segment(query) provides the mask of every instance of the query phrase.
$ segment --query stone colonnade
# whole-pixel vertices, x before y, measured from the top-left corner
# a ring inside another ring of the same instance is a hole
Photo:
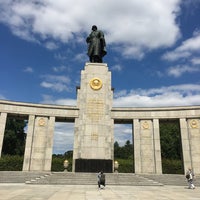
[[[112,118],[118,121],[123,121],[132,119],[133,123],[133,133],[135,165],[135,173],[143,173],[162,174],[161,148],[160,143],[160,139],[159,120],[179,120],[181,136],[182,151],[184,170],[187,170],[188,167],[192,167],[196,174],[200,174],[200,106],[186,106],[182,107],[178,107],[146,108],[112,108]]]
[[[180,121],[180,125],[183,157],[184,171],[188,167],[192,167],[196,174],[200,174],[200,106],[165,107],[157,108],[122,108],[112,107],[112,100],[113,90],[111,86],[111,74],[108,69],[106,64],[100,63],[86,63],[85,70],[81,72],[81,87],[78,89],[77,106],[48,105],[17,102],[0,100],[0,154],[1,156],[4,135],[6,122],[7,117],[12,116],[17,118],[19,117],[28,120],[28,127],[25,150],[23,167],[23,171],[51,171],[51,164],[53,144],[53,138],[55,122],[75,122],[74,139],[74,153],[73,164],[76,160],[81,164],[76,166],[78,168],[85,163],[80,163],[83,159],[88,160],[96,159],[100,165],[108,164],[112,171],[113,161],[114,163],[113,134],[114,123],[120,121],[129,121],[133,124],[135,168],[135,173],[143,173],[162,174],[161,152],[160,141],[159,120],[175,119]]]
[[[47,105],[26,103],[9,101],[0,100],[0,155],[1,155],[3,143],[6,121],[7,117],[11,116],[11,117],[23,119],[28,120],[28,125],[24,157],[23,167],[23,171],[50,171],[51,169],[52,154],[53,146],[53,142],[55,122],[71,122],[75,120],[78,116],[78,108],[71,106],[67,106]]]
[[[132,119],[133,125],[134,140],[135,173],[151,173],[160,174],[162,173],[161,160],[161,153],[159,129],[159,119],[179,119],[180,123],[184,169],[186,170],[189,166],[193,168],[196,174],[200,174],[200,106],[190,106],[186,107],[177,107],[155,108],[112,108],[111,113],[112,120],[128,120]],[[78,117],[78,109],[75,107],[48,105],[41,105],[0,100],[0,153],[1,153],[7,116],[12,115],[17,117],[22,116],[28,116],[28,126],[23,169],[25,171],[50,171],[51,167],[51,162],[53,142],[52,143],[53,137],[55,121],[70,121]]]

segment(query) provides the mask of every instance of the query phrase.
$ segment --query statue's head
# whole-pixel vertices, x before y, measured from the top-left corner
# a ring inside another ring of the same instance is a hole
[[[95,25],[93,25],[92,28],[93,31],[96,31],[97,30],[97,26]]]

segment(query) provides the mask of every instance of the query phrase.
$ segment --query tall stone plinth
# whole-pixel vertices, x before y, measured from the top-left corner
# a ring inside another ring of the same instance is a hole
[[[109,72],[106,64],[100,63],[86,63],[85,69],[81,71],[81,82],[80,87],[77,91],[77,105],[79,109],[79,117],[75,121],[74,149],[73,156],[73,171],[78,172],[96,172],[100,170],[104,170],[104,172],[113,172],[113,159],[114,155],[113,144],[113,121],[111,118],[111,112],[113,96],[113,92],[111,88],[111,72]]]

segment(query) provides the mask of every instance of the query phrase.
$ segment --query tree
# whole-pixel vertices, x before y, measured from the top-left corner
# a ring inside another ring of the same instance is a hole
[[[126,159],[131,158],[132,160],[133,156],[133,144],[131,144],[129,140],[127,140],[124,146],[120,147],[117,141],[114,144],[114,157],[117,158],[124,158]]]
[[[118,142],[116,141],[115,140],[114,147],[114,157],[116,158],[120,158],[121,156],[121,149]]]
[[[16,119],[12,118],[7,118],[6,126],[5,131],[3,144],[2,153],[4,155],[20,155],[20,156],[24,155],[25,144],[26,138],[26,134],[24,133],[24,129],[26,125],[26,122],[23,120]]]
[[[179,123],[176,123],[172,121],[173,122],[166,122],[168,123],[161,122],[160,125],[160,132],[161,148],[161,152],[162,158],[171,159],[181,159],[181,143],[180,130]]]
[[[130,144],[132,143],[128,140],[127,140],[124,147],[123,146],[125,157],[125,158],[129,158],[133,159],[133,144]]]

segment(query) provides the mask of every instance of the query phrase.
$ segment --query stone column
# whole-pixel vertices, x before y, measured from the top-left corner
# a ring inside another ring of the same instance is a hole
[[[200,174],[200,120],[198,119],[188,119],[187,121],[189,136],[190,145],[191,155],[191,159],[192,163],[191,167],[192,167],[195,173],[196,174]]]
[[[134,161],[135,169],[135,173],[138,174],[142,172],[141,169],[141,147],[140,132],[140,123],[138,119],[134,119],[133,121],[133,125],[134,131],[133,129],[134,140],[133,138],[134,142]]]
[[[6,125],[7,113],[0,113],[0,158],[1,156],[2,150],[4,137],[5,127]]]
[[[46,137],[45,153],[45,158],[44,171],[50,171],[51,169],[52,157],[53,143],[54,133],[55,121],[55,117],[50,117],[48,123],[48,129]]]
[[[99,170],[103,170],[108,172],[112,172],[113,168],[113,145],[114,141],[113,130],[113,121],[111,118],[111,114],[113,94],[111,87],[111,72],[109,72],[106,64],[102,63],[86,63],[85,69],[81,71],[81,82],[80,89],[78,89],[77,101],[77,105],[79,109],[79,118],[75,120],[75,131],[74,144],[73,161],[75,165],[74,169],[78,172],[82,171],[87,172],[96,172]]]
[[[192,165],[190,143],[190,139],[188,129],[186,118],[182,118],[178,121],[180,121],[181,139],[182,143],[183,161],[184,167],[184,171],[186,171],[188,167],[191,167]]]
[[[26,145],[25,152],[23,170],[26,171],[50,171],[51,169],[52,149],[54,126],[55,121],[55,117],[30,116],[29,115],[28,129]]]
[[[135,169],[135,173],[153,173],[160,174],[162,173],[161,156],[160,140],[159,129],[159,123],[158,119],[151,120],[141,119],[143,120],[134,119],[134,155]]]
[[[152,120],[140,120],[140,135],[141,145],[140,149],[141,153],[141,172],[144,173],[155,173],[155,162],[154,149],[153,132],[153,125]]]
[[[153,125],[154,141],[154,145],[155,161],[155,173],[158,174],[162,174],[162,165],[161,152],[160,137],[159,121],[159,119],[153,119]]]
[[[23,167],[23,171],[30,171],[31,159],[33,144],[33,138],[35,122],[35,116],[33,115],[29,115],[28,123],[28,127],[27,132],[26,141],[24,157]]]

